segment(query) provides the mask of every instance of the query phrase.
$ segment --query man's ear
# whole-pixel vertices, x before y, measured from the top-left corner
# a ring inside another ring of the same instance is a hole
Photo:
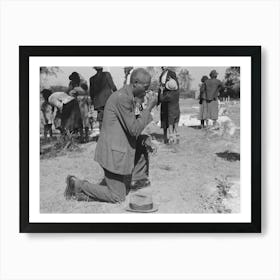
[[[134,89],[138,84],[139,83],[136,79],[136,81],[134,81],[132,85],[133,85]]]

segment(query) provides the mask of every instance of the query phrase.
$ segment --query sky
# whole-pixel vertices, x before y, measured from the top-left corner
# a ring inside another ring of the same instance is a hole
[[[89,78],[97,72],[91,67],[60,67],[61,71],[55,76],[48,76],[44,81],[44,87],[55,85],[61,85],[68,86],[69,82],[68,76],[74,71],[78,72],[89,84]],[[197,90],[202,76],[205,75],[209,76],[210,71],[214,69],[219,73],[218,79],[223,80],[226,69],[231,66],[219,67],[186,67],[189,71],[190,75],[192,79],[191,85],[191,89]],[[124,78],[124,72],[123,67],[104,67],[104,71],[108,71],[110,72],[117,87],[118,88],[122,87],[123,82]]]

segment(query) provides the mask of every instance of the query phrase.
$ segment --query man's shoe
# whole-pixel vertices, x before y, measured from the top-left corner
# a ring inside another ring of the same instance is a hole
[[[67,201],[68,200],[69,200],[76,195],[75,186],[75,182],[77,178],[78,177],[76,177],[72,175],[68,175],[66,178],[66,188],[64,194],[64,195]]]
[[[131,190],[138,190],[143,188],[148,187],[152,184],[151,183],[148,179],[140,179],[142,180],[132,181],[131,184]]]

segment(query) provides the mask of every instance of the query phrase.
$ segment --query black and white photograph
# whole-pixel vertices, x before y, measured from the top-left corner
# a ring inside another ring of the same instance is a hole
[[[29,179],[28,198],[22,183],[22,197],[21,210],[24,217],[28,207],[29,223],[101,223],[107,226],[111,223],[128,224],[146,223],[156,228],[161,222],[168,230],[168,223],[205,225],[211,223],[214,230],[216,223],[223,230],[242,230],[233,224],[242,223],[241,227],[255,222],[258,211],[258,199],[251,199],[257,194],[256,176],[250,178],[256,169],[251,167],[251,157],[259,158],[257,122],[254,126],[256,137],[252,138],[251,113],[258,114],[258,110],[251,111],[251,102],[258,104],[258,89],[254,88],[256,97],[251,99],[252,77],[259,75],[257,61],[252,64],[251,57],[258,59],[260,47],[200,48],[201,56],[197,55],[199,48],[183,47],[116,47],[24,47],[20,48],[23,68],[28,66],[28,78],[21,75],[22,89],[29,87],[29,116],[27,121],[24,109],[21,128],[22,135],[26,134],[25,124],[29,130],[29,154],[31,175]],[[23,143],[22,150],[22,161],[27,160]],[[26,180],[23,164],[22,181]],[[226,222],[231,229],[222,228]],[[141,232],[149,229],[141,226]],[[26,100],[21,98],[22,107]]]
[[[101,66],[83,67],[40,66],[40,108],[41,112],[40,133],[40,213],[127,213],[131,212],[154,213],[240,213],[240,82],[240,67],[230,65],[222,67],[198,67],[154,66],[140,67],[134,65],[122,67],[105,67]]]
[[[51,1],[1,0],[0,5],[0,132],[0,279],[58,280],[63,279],[138,280],[142,279],[171,280],[279,280],[280,192],[280,156],[279,95],[280,0],[245,0],[241,1],[187,0],[77,1],[69,0]]]

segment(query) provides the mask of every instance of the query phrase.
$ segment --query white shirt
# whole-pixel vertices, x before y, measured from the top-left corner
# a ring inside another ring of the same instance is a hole
[[[52,105],[60,109],[62,109],[63,105],[68,103],[75,98],[73,97],[68,95],[67,93],[63,92],[55,92],[48,98],[48,102]]]

